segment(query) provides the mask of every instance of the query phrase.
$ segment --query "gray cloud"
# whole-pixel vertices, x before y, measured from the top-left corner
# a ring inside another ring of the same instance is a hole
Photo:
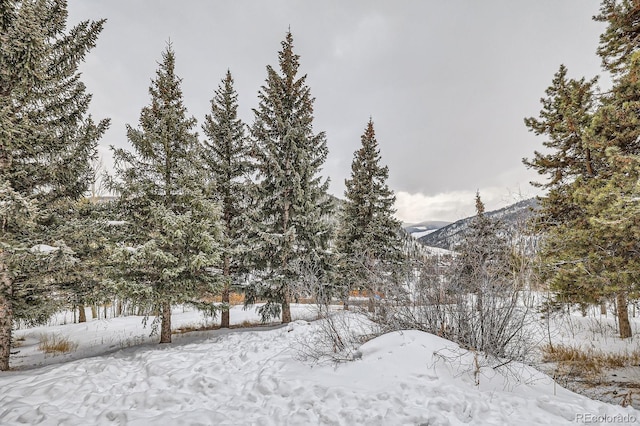
[[[590,20],[598,9],[599,0],[538,0],[534,2],[454,0],[445,2],[409,0],[389,1],[356,0],[348,1],[249,0],[237,1],[108,1],[88,0],[69,3],[71,25],[84,19],[108,18],[105,30],[83,67],[84,79],[93,95],[92,112],[96,117],[112,117],[112,127],[103,140],[103,145],[127,146],[125,124],[136,125],[141,108],[149,103],[148,88],[167,40],[173,43],[177,57],[177,73],[182,77],[186,106],[200,122],[208,111],[210,98],[228,67],[235,76],[242,118],[250,124],[259,88],[264,82],[266,64],[276,65],[280,42],[290,25],[312,93],[315,97],[315,131],[326,130],[330,154],[324,172],[332,178],[331,192],[342,196],[352,157],[369,116],[373,116],[384,162],[390,167],[390,187],[403,195],[398,216],[456,220],[473,206],[473,195],[478,188],[488,199],[508,201],[510,192],[534,193],[527,184],[534,176],[519,160],[541,147],[542,141],[527,132],[522,118],[538,114],[539,100],[561,62],[567,65],[572,76],[593,76],[601,71],[595,51],[602,26]],[[450,200],[451,207],[432,208],[420,201],[432,197]]]

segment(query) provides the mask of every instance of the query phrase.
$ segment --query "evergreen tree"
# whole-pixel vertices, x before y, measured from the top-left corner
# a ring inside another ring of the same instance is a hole
[[[203,297],[212,295],[216,290],[215,278],[209,271],[219,261],[218,232],[218,206],[205,197],[202,155],[197,135],[192,130],[196,123],[194,118],[189,118],[182,100],[181,81],[175,74],[175,53],[169,45],[162,55],[162,61],[149,89],[152,104],[142,109],[138,128],[127,127],[127,136],[136,152],[128,152],[122,149],[114,150],[117,178],[110,184],[120,195],[119,202],[128,223],[130,235],[115,258],[121,264],[119,279],[128,284],[132,297],[137,296],[150,301],[160,312],[161,326],[160,343],[171,342],[171,305],[186,302],[199,303]]]
[[[640,0],[602,0],[599,14],[593,18],[597,21],[606,23],[607,27],[600,37],[600,44],[597,50],[598,55],[602,58],[603,67],[612,74],[615,78],[624,74],[629,67],[631,57],[640,48]]]
[[[611,92],[602,100],[602,104],[593,118],[590,129],[591,143],[601,153],[604,163],[596,181],[577,180],[574,186],[574,200],[586,209],[588,219],[583,246],[587,251],[581,258],[578,253],[577,259],[589,259],[588,268],[583,265],[577,269],[582,283],[593,283],[588,287],[598,289],[593,293],[608,296],[616,296],[618,321],[621,338],[631,337],[627,307],[627,295],[632,294],[637,290],[636,283],[628,278],[640,276],[639,265],[629,259],[628,251],[635,240],[633,229],[625,226],[603,228],[600,218],[606,222],[630,223],[626,218],[628,211],[615,209],[624,205],[617,201],[621,194],[628,194],[635,182],[628,182],[635,174],[635,168],[623,167],[626,163],[635,164],[640,151],[640,51],[635,51],[626,59],[627,69],[620,74]],[[594,256],[609,257],[608,261],[594,260]],[[599,280],[593,281],[594,270],[599,272]],[[621,268],[625,271],[622,275],[617,268]]]
[[[638,295],[640,276],[640,263],[637,254],[640,249],[640,157],[636,155],[624,155],[618,147],[607,148],[607,159],[612,171],[609,177],[592,179],[576,185],[575,197],[577,202],[585,206],[589,218],[586,229],[572,232],[568,236],[582,242],[582,253],[575,253],[573,265],[564,268],[568,274],[572,272],[586,287],[597,290],[600,294],[615,295],[620,337],[626,338],[632,335],[627,306],[629,294]]]
[[[555,189],[573,181],[577,176],[594,176],[597,169],[591,147],[587,144],[586,136],[595,107],[595,97],[594,90],[597,78],[587,81],[584,78],[577,80],[567,78],[567,68],[563,64],[554,76],[551,86],[545,90],[547,97],[541,99],[542,108],[539,118],[525,118],[525,124],[536,136],[544,135],[549,139],[542,144],[548,150],[543,153],[535,151],[533,160],[523,159],[524,164],[547,177],[547,183],[534,183],[539,187],[551,189]]]
[[[541,99],[542,108],[538,118],[525,118],[525,125],[536,135],[543,135],[548,139],[542,143],[548,150],[544,153],[535,151],[533,160],[523,159],[524,164],[547,178],[545,183],[533,183],[539,187],[547,189],[548,193],[540,198],[541,206],[538,215],[537,227],[547,234],[540,252],[542,261],[547,265],[543,270],[543,277],[551,282],[553,288],[562,299],[574,302],[596,302],[594,291],[586,291],[582,286],[582,282],[564,274],[553,259],[566,255],[571,244],[579,245],[578,241],[560,236],[569,230],[584,229],[588,221],[585,207],[576,203],[573,195],[576,178],[582,181],[595,177],[604,167],[600,152],[593,144],[591,125],[596,108],[595,91],[596,78],[588,81],[583,78],[579,80],[567,78],[567,68],[563,64],[554,76],[551,86],[546,90],[546,97]]]
[[[625,175],[620,174],[620,162],[613,159],[611,152],[617,152],[615,158],[633,158],[640,153],[640,129],[638,115],[640,108],[640,53],[637,48],[640,11],[638,2],[634,0],[603,0],[597,20],[608,24],[601,38],[598,50],[604,66],[614,77],[614,88],[599,99],[599,104],[590,113],[587,102],[565,102],[568,108],[559,108],[543,120],[547,126],[544,132],[554,140],[560,140],[566,132],[554,124],[568,122],[566,117],[577,117],[579,136],[573,144],[581,155],[575,157],[585,164],[585,153],[589,153],[588,162],[593,166],[575,170],[572,161],[559,162],[555,167],[571,178],[564,181],[551,181],[549,194],[543,201],[543,217],[550,219],[542,222],[547,231],[542,249],[548,279],[556,290],[574,302],[592,302],[615,295],[618,303],[618,317],[621,338],[630,337],[626,296],[635,290],[635,285],[626,278],[635,276],[635,264],[626,260],[627,245],[620,242],[630,238],[630,229],[623,227],[603,227],[602,223],[627,222],[624,211],[618,211],[615,219],[617,199],[613,194],[613,185],[624,187]],[[545,162],[543,157],[537,156],[536,160],[528,164],[545,174],[552,171],[551,162]],[[570,93],[569,99],[581,99],[577,84]],[[553,145],[556,153],[565,154],[559,145]],[[614,272],[624,264],[624,275]],[[529,120],[528,124],[536,132],[535,122]],[[583,98],[588,102],[592,95]]]
[[[361,138],[362,147],[354,153],[351,177],[345,181],[346,189],[345,194],[346,200],[341,220],[336,246],[340,257],[338,275],[342,282],[339,286],[346,306],[350,289],[366,289],[370,295],[370,309],[373,309],[374,292],[384,291],[384,286],[390,284],[381,281],[391,280],[393,273],[402,260],[401,224],[394,216],[395,195],[386,182],[388,175],[388,167],[380,164],[381,158],[372,120],[370,119]],[[374,275],[379,279],[372,279]]]
[[[259,272],[259,280],[247,288],[246,304],[251,304],[260,298],[268,302],[259,309],[263,319],[276,316],[282,311],[282,322],[287,323],[291,321],[290,303],[297,296],[294,287],[300,283],[307,271],[316,271],[321,274],[326,270],[327,246],[331,232],[327,217],[332,212],[332,202],[327,194],[328,184],[319,174],[328,153],[324,132],[313,134],[313,100],[305,76],[297,78],[299,63],[299,55],[293,53],[293,35],[288,31],[279,54],[280,74],[272,66],[267,66],[267,78],[259,93],[259,106],[254,111],[255,119],[250,131],[255,142],[253,154],[257,170],[256,198],[257,206],[253,229],[255,261]]]
[[[110,279],[111,266],[109,260],[113,246],[122,236],[117,228],[109,224],[111,209],[110,203],[93,203],[87,197],[78,201],[66,203],[60,207],[66,213],[57,215],[56,234],[64,236],[64,241],[73,251],[76,262],[70,270],[59,273],[57,279],[58,284],[65,299],[65,307],[69,309],[78,309],[79,313],[78,322],[86,322],[85,307],[114,301],[116,294],[115,289]]]
[[[48,257],[28,250],[36,245],[49,233],[53,211],[59,200],[79,198],[88,188],[90,173],[89,159],[95,155],[97,141],[109,125],[107,119],[96,123],[86,114],[91,98],[80,79],[78,66],[95,43],[105,21],[85,21],[66,31],[67,12],[65,1],[21,1],[1,0],[0,5],[0,122],[0,223],[0,370],[8,370],[13,317],[29,317],[36,300],[47,300],[46,295],[54,293],[49,279],[35,279],[35,275],[63,269],[73,263],[73,252],[59,246],[55,254]],[[33,265],[48,265],[35,269]],[[32,319],[45,319],[46,315]]]
[[[237,116],[237,94],[234,88],[231,72],[227,71],[226,75],[211,101],[211,114],[206,116],[203,130],[208,139],[204,143],[204,160],[209,177],[215,183],[214,200],[221,204],[223,226],[222,245],[223,253],[222,266],[223,278],[221,327],[229,327],[229,294],[232,283],[238,281],[247,251],[248,209],[250,205],[250,180],[253,169],[250,159],[250,145],[245,133],[245,126]]]

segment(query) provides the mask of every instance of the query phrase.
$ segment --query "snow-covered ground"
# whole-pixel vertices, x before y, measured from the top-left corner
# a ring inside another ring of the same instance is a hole
[[[546,376],[530,367],[512,363],[507,369],[474,371],[474,356],[446,340],[418,331],[396,332],[378,337],[362,345],[356,360],[336,365],[310,365],[300,360],[300,343],[311,341],[322,323],[311,321],[315,316],[312,307],[297,305],[293,317],[305,317],[283,327],[261,327],[193,332],[174,336],[174,343],[160,346],[149,342],[149,328],[143,329],[138,316],[20,330],[15,335],[26,338],[12,361],[17,370],[0,374],[0,424],[85,425],[113,424],[142,425],[306,425],[310,424],[345,425],[467,425],[472,424],[491,425],[634,424],[640,419],[640,411],[592,400],[563,389]],[[41,332],[66,336],[79,346],[72,355],[44,358],[34,344]],[[202,324],[208,321],[197,312],[175,310],[174,327]],[[256,313],[235,308],[231,314],[232,322],[257,321]],[[69,357],[91,357],[68,361]]]

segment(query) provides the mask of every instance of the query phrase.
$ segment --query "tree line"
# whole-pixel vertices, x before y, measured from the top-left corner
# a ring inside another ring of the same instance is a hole
[[[393,214],[394,194],[387,185],[388,169],[382,163],[372,118],[367,122],[352,162],[343,203],[328,194],[328,178],[321,174],[328,152],[325,133],[313,130],[313,99],[289,31],[282,42],[275,66],[268,66],[250,125],[237,118],[238,98],[230,70],[220,80],[200,128],[183,103],[180,78],[175,74],[176,52],[168,44],[149,88],[149,104],[141,109],[138,124],[126,126],[130,149],[113,149],[115,172],[105,183],[116,196],[114,202],[94,203],[86,196],[94,181],[98,142],[110,124],[108,119],[96,120],[88,114],[90,99],[77,68],[96,43],[105,21],[85,21],[67,30],[66,1],[0,0],[0,371],[9,369],[12,330],[17,321],[40,324],[58,311],[113,300],[134,306],[137,314],[155,317],[161,342],[171,342],[171,308],[178,304],[191,304],[221,316],[221,327],[229,327],[230,292],[243,291],[247,305],[258,304],[263,320],[281,316],[283,322],[291,321],[291,304],[301,297],[312,297],[322,303],[340,299],[347,309],[351,292],[364,291],[377,318],[388,329],[420,328],[499,357],[521,355],[529,314],[521,295],[533,275],[529,252],[521,248],[523,238],[505,239],[503,230],[486,216],[478,194],[475,220],[457,250],[443,265],[438,259],[424,259],[426,253],[404,234]],[[600,91],[597,79],[569,79],[567,67],[561,66],[543,97],[540,116],[524,119],[529,130],[545,137],[544,148],[523,162],[547,179],[537,184],[545,190],[534,231],[543,233],[539,253],[540,280],[551,287],[558,303],[615,303],[621,338],[632,335],[626,305],[638,295],[640,218],[640,52],[640,3],[636,0],[603,0],[596,20],[607,24],[597,51],[614,82],[611,90]],[[376,301],[381,294],[387,299],[383,305]]]
[[[328,152],[325,134],[313,130],[313,102],[305,75],[299,76],[300,57],[294,52],[293,35],[288,31],[279,51],[277,67],[268,66],[264,85],[260,87],[252,125],[245,124],[237,117],[237,96],[231,71],[225,73],[211,100],[211,110],[201,126],[205,139],[198,137],[196,119],[188,114],[181,91],[181,79],[175,73],[176,53],[169,43],[149,88],[150,103],[142,108],[137,126],[127,125],[127,138],[132,149],[113,149],[115,175],[106,178],[106,187],[117,196],[113,202],[93,203],[85,196],[97,177],[90,164],[97,158],[97,143],[110,124],[108,118],[96,121],[88,113],[90,99],[77,68],[94,46],[106,21],[84,21],[67,31],[66,1],[0,0],[0,354],[0,370],[8,370],[14,322],[43,323],[59,309],[89,305],[114,298],[136,304],[140,314],[155,314],[161,342],[171,342],[171,306],[186,303],[221,314],[221,326],[229,327],[229,294],[240,285],[248,305],[261,301],[259,310],[264,320],[281,315],[283,323],[291,321],[291,303],[307,292],[316,297],[347,299],[352,289],[371,289],[363,271],[374,266],[394,274],[401,263],[402,237],[399,222],[393,218],[395,197],[387,185],[388,169],[382,165],[372,119],[367,124],[353,162],[344,207],[339,209],[334,198],[328,194],[328,179],[321,174]],[[222,296],[222,304],[210,303],[214,296]]]

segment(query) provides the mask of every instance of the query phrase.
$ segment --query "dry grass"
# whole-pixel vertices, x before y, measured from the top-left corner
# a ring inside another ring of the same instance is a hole
[[[14,338],[11,345],[12,348],[17,348],[21,347],[24,343],[26,339],[24,336],[22,336],[20,337]]]
[[[233,306],[234,305],[240,305],[244,304],[245,300],[245,297],[243,293],[239,293],[231,292],[229,296],[229,304]],[[217,295],[206,299],[207,301],[212,302],[221,303],[222,301],[222,297],[221,295]]]
[[[172,334],[180,334],[197,331],[207,331],[216,330],[220,329],[220,325],[216,324],[209,324],[205,325],[201,324],[186,324],[173,330],[172,329]],[[253,321],[245,320],[239,324],[233,324],[229,327],[233,329],[239,328],[262,327],[267,326],[271,326],[275,324],[279,324],[279,322],[273,322],[263,323],[260,321]]]
[[[241,324],[233,326],[235,328],[245,328],[261,326],[265,325],[265,324],[259,321],[254,321],[244,320]]]
[[[593,378],[602,374],[604,370],[632,366],[638,366],[640,363],[640,349],[632,352],[616,353],[608,353],[593,349],[583,349],[570,346],[558,345],[551,346],[547,345],[542,348],[544,362],[553,362],[557,364],[557,373],[574,377]]]
[[[220,326],[215,324],[209,324],[205,325],[201,324],[186,324],[176,329],[172,330],[172,334],[181,334],[196,331],[205,331],[216,330],[220,328]]]
[[[40,341],[38,349],[46,354],[60,354],[72,352],[76,350],[78,346],[78,344],[70,341],[67,337],[65,337],[53,334],[42,334],[40,337]]]

